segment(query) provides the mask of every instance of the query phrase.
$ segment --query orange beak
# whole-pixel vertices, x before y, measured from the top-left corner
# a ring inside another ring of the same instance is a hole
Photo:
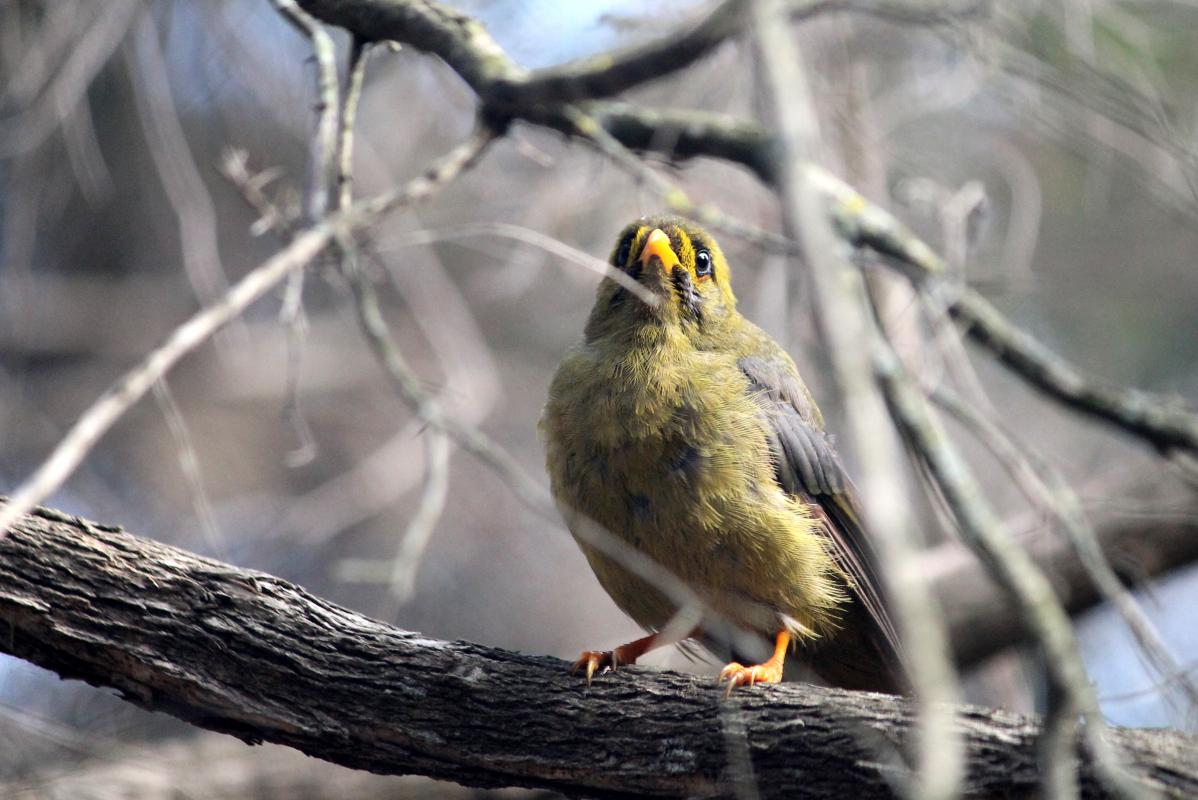
[[[654,229],[647,238],[643,247],[640,258],[641,268],[648,269],[654,257],[660,260],[662,272],[668,277],[679,263],[679,259],[672,249],[669,236],[659,229]]]

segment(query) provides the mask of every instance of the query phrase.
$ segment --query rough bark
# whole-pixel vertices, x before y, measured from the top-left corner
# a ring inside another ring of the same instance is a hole
[[[65,676],[116,689],[129,701],[252,742],[272,741],[345,766],[390,774],[421,774],[478,786],[521,785],[603,797],[729,795],[746,776],[746,757],[762,797],[889,797],[894,758],[915,722],[910,705],[900,698],[792,685],[755,688],[726,701],[715,687],[690,675],[634,668],[599,678],[589,690],[556,659],[525,655],[465,642],[443,642],[389,627],[317,598],[279,578],[233,567],[51,510],[24,517],[0,546],[0,648]],[[1040,725],[1034,718],[963,706],[958,721],[968,747],[968,792],[975,796],[1025,796],[1037,787],[1036,736]],[[1114,733],[1144,779],[1177,797],[1198,795],[1197,742],[1172,732],[1123,730]],[[1083,754],[1083,785],[1089,797],[1099,793]]]

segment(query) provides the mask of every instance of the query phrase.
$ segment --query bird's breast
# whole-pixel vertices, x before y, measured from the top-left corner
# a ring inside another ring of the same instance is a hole
[[[668,559],[677,548],[699,551],[713,547],[721,534],[729,529],[730,505],[754,494],[761,479],[768,479],[769,454],[758,411],[746,394],[745,381],[738,370],[707,354],[669,358],[635,352],[622,358],[594,357],[563,365],[554,381],[543,421],[552,487],[559,502],[591,518],[621,538]]]

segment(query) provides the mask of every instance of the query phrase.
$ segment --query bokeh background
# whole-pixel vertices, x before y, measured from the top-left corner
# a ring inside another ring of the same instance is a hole
[[[833,169],[948,252],[968,279],[1041,340],[1101,378],[1198,401],[1198,186],[1195,151],[1198,10],[1183,2],[1004,3],[965,25],[931,29],[848,14],[822,16],[798,26]],[[0,481],[9,491],[34,469],[82,410],[181,321],[280,246],[217,169],[230,147],[245,151],[252,171],[273,171],[267,190],[285,207],[299,203],[313,124],[314,68],[307,43],[264,0],[156,1],[12,0],[0,6]],[[346,289],[327,264],[308,273],[302,338],[280,320],[282,293],[265,300],[187,361],[117,425],[50,505],[294,581],[337,602],[429,635],[570,658],[585,647],[609,647],[640,634],[601,591],[568,534],[522,507],[493,473],[464,454],[452,455],[450,494],[407,594],[398,597],[384,580],[422,495],[422,428],[390,390],[359,334]],[[626,221],[662,209],[660,197],[583,144],[520,124],[477,165],[428,204],[392,215],[376,229],[379,281],[390,324],[423,379],[459,417],[483,428],[544,482],[536,422],[552,368],[580,333],[597,277],[538,244],[543,235],[603,258]],[[463,796],[449,784],[351,775],[278,748],[246,748],[0,655],[0,794],[38,797],[277,796],[321,796],[315,787],[338,781],[348,796]],[[1008,425],[1071,477],[1096,521],[1192,518],[1195,503],[1180,478],[1140,445],[1052,406],[975,352],[979,385]],[[470,132],[476,103],[468,88],[439,61],[408,47],[371,56],[359,118],[355,172],[360,197],[398,185]],[[641,2],[472,0],[455,5],[480,18],[514,58],[533,68],[647,40],[696,17],[703,3],[671,0],[646,13]],[[791,348],[836,430],[840,422],[815,333],[803,269],[724,236],[743,310]],[[1117,724],[1195,727],[1192,715],[1155,686],[1118,619],[1100,608],[1079,621],[1088,663],[1109,717]],[[732,41],[689,69],[637,90],[627,99],[644,106],[698,108],[762,118],[752,47]],[[776,202],[744,169],[705,160],[676,165],[654,163],[693,197],[766,229],[779,230]],[[1181,569],[1140,594],[1182,664],[1198,659],[1191,609],[1198,596],[1198,572]],[[984,666],[967,679],[969,699],[1022,710],[1035,706],[1035,664],[1015,653]],[[1050,536],[1049,527],[976,443],[961,439],[996,502],[1018,531]],[[213,763],[260,778],[256,795],[211,785]],[[931,504],[913,496],[934,545],[945,537]],[[647,661],[695,670],[713,669],[667,651]]]

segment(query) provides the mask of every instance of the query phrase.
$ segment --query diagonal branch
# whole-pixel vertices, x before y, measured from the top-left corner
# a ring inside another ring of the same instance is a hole
[[[105,391],[79,418],[39,468],[15,490],[11,503],[0,510],[0,539],[13,522],[60,487],[113,424],[182,359],[295,270],[301,269],[327,248],[338,235],[348,236],[396,207],[427,198],[438,187],[474,162],[494,134],[484,129],[439,159],[427,172],[399,188],[363,202],[298,234],[287,246],[242,278],[222,298],[200,310],[178,328],[161,344]]]
[[[483,107],[495,110],[494,85],[519,94],[521,86],[551,84],[570,72],[592,84],[605,84],[604,64],[617,71],[621,64],[644,57],[641,50],[595,57],[578,64],[531,73],[511,60],[477,20],[441,4],[424,0],[297,0],[311,14],[364,40],[396,40],[441,58],[476,92]],[[965,326],[968,335],[1028,382],[1054,399],[1149,442],[1158,449],[1181,451],[1198,458],[1198,415],[1162,396],[1105,386],[1022,332],[976,293],[966,287],[945,297],[950,312]],[[625,103],[589,102],[580,108],[618,142],[632,150],[660,152],[678,160],[705,155],[744,165],[768,185],[778,185],[780,144],[775,136],[753,121],[699,111],[643,109]],[[919,282],[944,276],[943,260],[886,211],[874,205],[831,174],[812,167],[812,182],[819,190],[841,236],[857,246],[874,249]],[[571,135],[578,135],[576,120],[561,103],[555,105],[534,93],[503,109],[504,114]],[[847,0],[825,4],[814,1],[788,3],[792,17],[801,8],[817,11],[890,9],[894,16],[919,13],[906,4]],[[985,2],[924,13],[940,15],[935,22],[985,13]],[[569,97],[594,96],[584,91],[570,91]],[[726,35],[739,32],[744,22],[738,22]],[[718,19],[727,2],[711,14]]]
[[[465,642],[442,642],[384,625],[323,600],[280,578],[237,568],[48,509],[21,518],[0,546],[0,649],[75,679],[117,689],[130,702],[253,742],[276,742],[346,766],[389,774],[423,774],[477,786],[522,785],[600,797],[725,796],[732,792],[722,722],[732,718],[745,732],[745,746],[762,797],[891,797],[889,766],[877,764],[871,743],[881,739],[900,749],[911,733],[915,712],[901,698],[793,685],[763,687],[725,702],[719,689],[690,675],[636,668],[597,681],[589,691],[558,659],[528,656]],[[961,706],[956,717],[967,755],[966,794],[974,796],[1024,796],[1038,785],[1035,746],[1039,723],[1032,717]],[[1152,786],[1175,798],[1198,794],[1193,738],[1172,732],[1121,730],[1112,734]],[[1086,797],[1101,796],[1088,757],[1083,755],[1082,790]]]
[[[1184,407],[1179,399],[1172,400],[1132,389],[1104,385],[1050,350],[1033,337],[1015,326],[987,301],[975,292],[965,291],[949,306],[950,313],[964,326],[971,339],[988,350],[1002,363],[1041,391],[1079,412],[1103,420],[1147,441],[1164,454],[1178,449],[1198,457],[1198,418]]]
[[[963,770],[962,745],[951,713],[958,696],[957,677],[950,660],[944,621],[916,564],[918,545],[914,519],[903,495],[901,448],[878,389],[874,386],[867,352],[861,346],[867,331],[863,281],[847,257],[804,161],[818,160],[822,143],[805,73],[790,31],[780,23],[781,2],[758,1],[755,13],[763,92],[782,138],[784,159],[778,182],[785,229],[790,238],[802,241],[817,303],[820,337],[829,354],[860,469],[861,500],[867,523],[880,556],[887,564],[885,595],[894,612],[905,652],[908,676],[919,702],[920,729],[915,750],[918,773],[905,794],[930,798],[953,798],[959,793]]]
[[[1121,797],[1132,798],[1155,796],[1123,771],[1125,759],[1110,740],[1079,651],[1074,630],[1048,579],[1027,553],[1014,542],[994,512],[967,464],[957,453],[927,401],[903,369],[892,351],[879,335],[874,356],[875,372],[897,424],[936,482],[951,509],[964,541],[974,551],[1007,595],[1043,652],[1052,695],[1044,742],[1045,794],[1054,797],[1072,797],[1078,794],[1070,759],[1076,746],[1078,715],[1085,719],[1084,733],[1091,752],[1096,756],[1105,785]]]

